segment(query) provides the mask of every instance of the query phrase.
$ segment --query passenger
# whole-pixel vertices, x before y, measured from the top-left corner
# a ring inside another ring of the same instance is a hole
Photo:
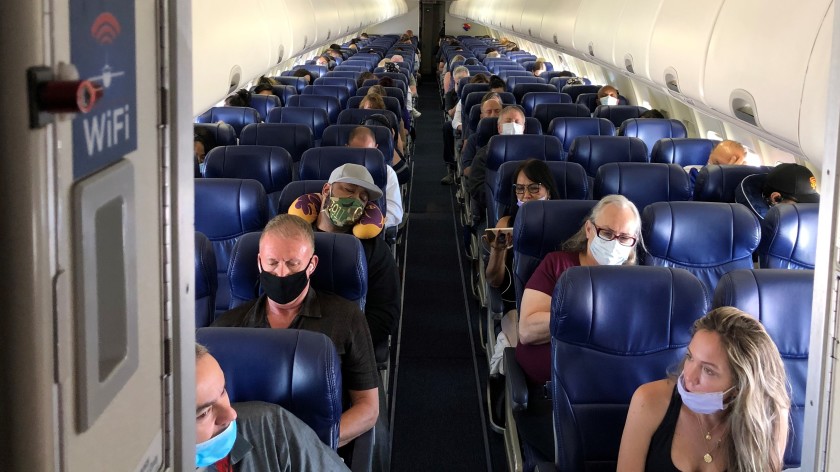
[[[469,83],[474,84],[489,84],[489,80],[487,76],[483,74],[478,74],[476,75],[471,77],[469,81]]]
[[[555,285],[564,271],[575,266],[616,265],[634,265],[637,259],[636,248],[641,241],[641,224],[639,212],[634,204],[621,195],[607,195],[597,203],[579,231],[562,244],[562,250],[547,254],[527,283],[520,302],[519,343],[516,347],[516,358],[531,384],[542,385],[550,380],[550,338],[549,327],[551,300]]]
[[[195,177],[199,178],[204,175],[206,164],[205,160],[206,156],[216,145],[215,137],[207,130],[199,127],[194,127],[194,157],[196,173]]]
[[[817,188],[816,178],[808,168],[798,164],[784,163],[776,166],[768,173],[750,175],[742,180],[735,192],[736,201],[749,207],[759,219],[763,220],[770,208],[776,205],[786,203],[819,203],[820,197]]]
[[[378,78],[371,72],[366,72],[368,71],[361,73],[358,78],[356,83],[357,85],[357,89],[363,87],[366,80],[374,79]]]
[[[395,87],[394,82],[392,78],[386,76],[379,79],[377,85],[379,85],[383,87]]]
[[[575,75],[573,72],[566,70],[562,71],[561,71],[556,75],[559,77],[575,77]]]
[[[661,111],[656,109],[651,109],[642,113],[639,117],[640,118],[645,118],[645,119],[649,118],[662,119],[666,118],[665,114]]]
[[[499,93],[491,91],[486,93],[482,98],[480,115],[480,119],[494,117],[498,118],[504,106]],[[469,176],[471,171],[470,169],[477,151],[477,146],[478,134],[472,134],[465,142],[461,152],[461,167],[465,176]]]
[[[542,58],[538,58],[533,65],[532,74],[537,77],[540,77],[542,73],[547,71],[546,61]]]
[[[632,398],[622,437],[617,466],[617,471],[660,470],[719,470],[779,472],[783,467],[783,457],[788,435],[790,402],[784,365],[777,348],[759,321],[734,307],[720,307],[695,322],[692,328],[692,339],[677,372],[665,379],[644,384],[637,389]]]
[[[489,58],[497,58],[501,57],[499,52],[496,50],[494,50],[486,54],[486,57]]]
[[[295,77],[300,77],[304,78],[307,85],[313,84],[312,83],[317,76],[308,70],[304,68],[299,68],[294,71],[292,75]]]
[[[328,70],[332,70],[335,66],[335,63],[331,57],[327,54],[323,54],[318,56],[315,60],[316,65],[327,67]]]
[[[455,69],[456,85],[455,89],[459,98],[456,103],[456,106],[454,110],[450,115],[452,118],[451,126],[455,132],[455,138],[460,139],[462,127],[462,115],[461,117],[462,104],[460,86],[460,78],[466,77],[470,77],[469,70],[464,66],[460,66]],[[470,78],[469,83],[482,83],[481,80],[486,82],[487,78],[482,75],[478,75]]]
[[[482,237],[491,250],[485,273],[487,283],[492,287],[500,289],[505,314],[501,322],[502,330],[497,339],[497,348],[491,361],[491,374],[500,372],[503,349],[507,346],[514,347],[518,344],[517,326],[518,320],[516,309],[516,295],[512,273],[513,254],[511,250],[513,246],[512,232],[489,232]],[[496,224],[495,229],[513,228],[519,207],[530,201],[555,199],[559,197],[554,178],[545,162],[537,159],[528,159],[520,164],[512,175],[513,189],[509,208]]]
[[[367,95],[360,101],[359,108],[362,109],[371,109],[386,110],[386,106],[383,98],[385,89],[378,85],[373,85],[368,91]],[[399,125],[396,131],[397,140],[395,150],[403,156],[405,152],[405,130],[401,121],[398,116]],[[376,92],[376,90],[382,90],[382,94]]]
[[[442,80],[443,88],[443,92],[447,93],[455,88],[455,84],[457,84],[457,77],[453,81],[453,76],[458,69],[457,66],[454,71],[449,71],[447,65],[444,65],[444,74]],[[452,63],[465,60],[464,55],[455,55],[451,61]],[[468,76],[470,71],[465,67],[464,69]]]
[[[729,140],[725,140],[719,142],[713,147],[706,165],[744,165],[746,157],[746,149],[740,142]],[[688,174],[691,193],[693,194],[697,177],[700,169],[705,166],[695,165],[683,166]]]
[[[417,93],[417,87],[416,80],[413,74],[408,74],[408,84],[409,90],[414,97],[418,96]],[[391,57],[391,61],[398,64],[404,62],[403,56],[396,54]]]
[[[228,96],[225,100],[225,105],[235,107],[251,107],[251,92],[245,89],[241,89],[236,92]]]
[[[258,80],[254,88],[254,93],[262,95],[274,95],[274,91],[273,87],[279,83],[277,81],[269,77],[261,76]]]
[[[490,90],[492,92],[496,92],[501,93],[506,91],[506,83],[502,78],[497,75],[492,75],[489,80]]]
[[[385,196],[386,196],[386,213],[387,211],[386,227],[397,227],[402,221],[404,212],[403,209],[399,180],[395,171],[391,166],[386,164],[386,170],[387,176]],[[365,126],[358,126],[352,130],[348,138],[347,146],[354,148],[378,148],[373,131]],[[384,115],[380,115],[384,121],[387,125],[387,119]],[[394,159],[399,159],[399,156],[395,154]]]
[[[497,49],[496,49],[492,47],[488,47],[485,51],[485,55],[488,55],[492,53],[496,53],[498,52]]]
[[[224,373],[215,359],[203,345],[195,344],[196,406],[196,466],[198,470],[210,472],[259,472],[343,470],[349,470],[339,456],[322,442],[311,428],[279,405],[255,401],[239,403],[231,405],[225,385]]]
[[[449,120],[445,120],[442,126],[443,146],[443,160],[447,167],[447,174],[441,179],[441,184],[448,185],[453,183],[453,174],[456,168],[455,159],[455,147],[456,138],[460,138],[460,101],[458,96],[460,79],[470,76],[469,70],[463,66],[455,67],[453,84],[456,86],[444,94],[444,107]]]
[[[619,94],[618,90],[614,87],[610,85],[605,85],[600,88],[597,93],[597,98],[600,105],[610,105],[610,106],[619,104]]]
[[[252,328],[301,329],[324,333],[333,341],[340,356],[343,388],[349,395],[351,406],[342,414],[340,424],[340,445],[344,445],[373,427],[379,414],[378,384],[379,380],[370,333],[364,315],[356,304],[328,292],[317,292],[311,287],[310,278],[318,263],[318,256],[314,254],[314,237],[312,227],[302,219],[293,215],[281,214],[269,221],[262,233],[259,244],[258,264],[263,295],[222,314],[211,326],[248,327]],[[338,196],[334,202],[328,197],[322,200],[338,206]],[[367,303],[375,292],[369,289]]]

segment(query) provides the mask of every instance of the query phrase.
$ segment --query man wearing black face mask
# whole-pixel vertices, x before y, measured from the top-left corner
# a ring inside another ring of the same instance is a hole
[[[283,214],[276,217],[267,224],[260,239],[257,263],[260,269],[260,281],[265,295],[251,302],[246,303],[223,314],[214,322],[212,326],[252,327],[305,329],[326,334],[334,343],[341,360],[343,387],[349,396],[352,406],[343,413],[340,422],[340,445],[344,445],[374,427],[379,413],[378,385],[379,380],[369,333],[363,314],[356,304],[328,292],[317,292],[309,285],[309,279],[318,263],[318,257],[314,253],[314,237],[312,227],[298,216]]]

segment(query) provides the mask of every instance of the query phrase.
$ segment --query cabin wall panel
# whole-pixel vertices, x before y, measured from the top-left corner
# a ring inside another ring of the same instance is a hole
[[[420,6],[419,2],[411,2],[407,9],[406,13],[374,26],[366,29],[366,32],[373,34],[400,34],[410,29],[417,35],[419,32]]]
[[[834,16],[834,6],[833,2],[823,20],[807,67],[798,118],[798,143],[803,152],[817,169],[822,168],[823,156],[825,144],[827,113],[826,91],[829,87],[829,72],[832,36],[832,23]]]
[[[313,7],[313,13],[316,20],[308,27],[316,32],[314,41],[316,44],[325,43],[330,44],[343,33],[345,28],[342,24],[339,12],[341,4],[334,0],[318,0],[318,6],[317,10]]]
[[[650,42],[659,12],[664,0],[632,0],[625,3],[624,8],[620,15],[619,25],[615,32],[612,55],[612,63],[621,70],[627,70],[626,61],[627,56],[632,57],[633,73],[642,78],[651,79],[649,63]]]
[[[523,8],[520,24],[521,34],[526,35],[530,39],[538,41],[541,37],[541,30],[544,16],[547,12],[542,9],[532,8],[529,3],[526,8]]]
[[[573,40],[578,12],[581,6],[582,0],[571,0],[562,2],[558,2],[551,0],[540,0],[534,3],[534,8],[544,12],[540,34],[542,41],[549,45],[566,49],[573,49]]]
[[[589,0],[580,4],[574,29],[573,48],[585,54],[591,54],[596,60],[612,63],[614,36],[621,22],[621,15],[624,8],[625,1],[605,0]],[[632,2],[633,8],[636,3]]]

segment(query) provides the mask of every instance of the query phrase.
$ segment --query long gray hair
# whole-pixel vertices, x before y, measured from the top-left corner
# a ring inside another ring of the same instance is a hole
[[[583,253],[587,252],[588,246],[588,241],[585,222],[589,221],[593,223],[607,205],[616,205],[620,208],[626,208],[631,210],[634,216],[637,226],[634,236],[637,240],[636,248],[640,247],[644,247],[641,232],[641,219],[638,210],[634,204],[625,197],[617,194],[605,196],[595,205],[579,230],[571,237],[563,243],[562,250],[568,252]],[[635,265],[637,261],[637,252],[634,248],[624,265]]]

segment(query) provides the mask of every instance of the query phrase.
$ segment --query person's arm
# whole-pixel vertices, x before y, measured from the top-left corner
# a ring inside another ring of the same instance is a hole
[[[616,472],[640,472],[644,471],[651,439],[658,426],[662,422],[669,403],[669,395],[673,388],[673,384],[665,380],[645,384],[639,387],[632,397],[621,440]]]
[[[778,428],[776,441],[777,441],[778,464],[784,464],[784,455],[788,438],[789,420],[789,409],[782,409],[779,414],[778,423]]]
[[[394,328],[399,315],[400,305],[399,277],[392,253],[386,248],[384,239],[380,239],[373,241],[365,248],[368,262],[368,289],[365,307],[365,315],[373,345],[377,346],[386,341]]]
[[[366,390],[348,390],[352,406],[341,415],[339,434],[339,446],[343,446],[357,437],[370,430],[375,424],[379,414],[378,388]]]
[[[452,77],[451,72],[447,72],[444,74],[443,81],[443,88],[444,92],[446,92],[450,90]]]
[[[509,233],[497,233],[492,243],[489,243],[490,249],[490,254],[487,267],[485,271],[485,276],[487,281],[490,286],[496,288],[500,287],[504,280],[507,251],[512,247],[512,241],[508,240],[513,235]],[[507,228],[509,225],[509,216],[504,216],[498,222],[495,228]],[[487,234],[482,237],[487,238]]]
[[[540,291],[526,288],[523,293],[521,304],[521,311],[519,321],[519,337],[521,343],[528,344],[543,344],[550,341],[550,332],[549,328],[550,314],[551,296]]]

